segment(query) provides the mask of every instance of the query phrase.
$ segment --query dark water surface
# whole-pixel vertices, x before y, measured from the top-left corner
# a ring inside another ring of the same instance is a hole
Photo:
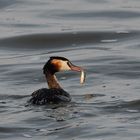
[[[0,0],[0,139],[5,140],[24,140],[28,139],[41,140],[115,140],[140,140],[140,0],[96,0],[36,0]],[[83,87],[79,83],[79,73],[69,72],[56,74],[64,89],[70,93],[72,97],[72,102],[68,104],[53,105],[45,106],[28,106],[27,101],[33,91],[46,86],[45,79],[42,73],[42,67],[49,57],[54,55],[68,57],[73,63],[85,67],[87,75],[86,82]]]

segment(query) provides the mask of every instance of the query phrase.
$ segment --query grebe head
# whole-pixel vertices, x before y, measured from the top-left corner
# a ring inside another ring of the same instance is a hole
[[[82,71],[82,68],[78,66],[73,65],[67,58],[63,57],[53,56],[54,57],[50,57],[50,58],[46,64],[44,65],[43,69],[43,73],[46,74],[47,72],[48,71],[52,73],[53,74],[60,71],[65,71],[69,70],[78,71],[78,72]]]

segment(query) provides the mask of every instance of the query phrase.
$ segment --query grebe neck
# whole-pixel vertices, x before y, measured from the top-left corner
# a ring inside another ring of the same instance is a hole
[[[47,71],[47,73],[45,75],[48,85],[48,86],[50,89],[53,88],[62,89],[55,75],[56,74],[53,74],[49,71]]]

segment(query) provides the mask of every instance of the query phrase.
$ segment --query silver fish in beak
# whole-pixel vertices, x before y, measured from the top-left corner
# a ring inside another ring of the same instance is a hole
[[[70,61],[68,64],[71,69],[71,70],[79,72],[81,72],[80,78],[80,82],[82,85],[85,81],[86,75],[83,69],[83,68],[80,67],[72,64]]]
[[[84,71],[85,70],[81,70],[80,83],[80,84],[84,84],[85,81],[86,75]]]

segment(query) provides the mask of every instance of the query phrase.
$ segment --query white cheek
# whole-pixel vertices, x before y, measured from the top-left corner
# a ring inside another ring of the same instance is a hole
[[[67,70],[71,70],[67,63],[67,61],[61,61],[61,66],[60,70],[62,71]]]

